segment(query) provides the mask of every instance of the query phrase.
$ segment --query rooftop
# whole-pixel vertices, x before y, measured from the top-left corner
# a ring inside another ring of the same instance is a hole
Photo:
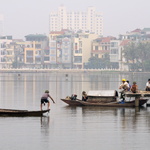
[[[124,46],[128,44],[130,41],[131,40],[123,40],[120,44],[120,46]]]

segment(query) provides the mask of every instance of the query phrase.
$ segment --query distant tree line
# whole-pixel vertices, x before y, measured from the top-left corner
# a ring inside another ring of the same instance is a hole
[[[107,69],[105,68],[110,69],[118,69],[119,67],[119,63],[115,62],[110,62],[110,59],[109,54],[105,54],[103,58],[94,57],[90,57],[87,64],[86,63],[85,68],[90,69]]]
[[[146,71],[150,71],[150,43],[146,42],[147,43],[139,42],[137,43],[130,43],[129,45],[125,46],[123,52],[124,58],[125,58],[130,71],[141,71],[145,72]]]

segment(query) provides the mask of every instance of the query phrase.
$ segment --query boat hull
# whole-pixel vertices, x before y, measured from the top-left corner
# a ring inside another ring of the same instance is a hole
[[[43,116],[43,114],[50,111],[50,109],[39,111],[35,111],[21,110],[6,109],[0,109],[0,116],[18,116],[22,117],[27,116]]]
[[[127,102],[122,103],[120,102],[103,103],[97,103],[89,102],[81,101],[79,102],[85,106],[93,106],[108,107],[135,107],[135,100]],[[149,99],[140,99],[139,102],[139,106],[143,106],[148,100]]]
[[[79,102],[82,100],[71,100],[65,99],[61,99],[62,101],[69,105],[74,106],[83,106],[83,104]]]
[[[135,107],[135,100],[129,101],[123,102],[125,103],[113,102],[107,103],[93,102],[86,101],[76,100],[71,100],[61,99],[61,100],[71,106],[93,106],[108,107]],[[141,106],[145,104],[148,100],[149,99],[140,99],[139,102],[139,106]]]

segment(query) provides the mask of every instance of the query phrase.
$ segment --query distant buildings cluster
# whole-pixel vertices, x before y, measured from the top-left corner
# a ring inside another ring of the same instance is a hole
[[[21,39],[15,39],[11,36],[0,36],[0,69],[5,68],[60,68],[64,69],[67,68],[76,68],[81,69],[85,67],[90,57],[104,58],[107,53],[110,58],[110,62],[118,63],[119,69],[128,71],[128,66],[126,66],[126,60],[123,56],[123,52],[124,46],[133,41],[146,41],[150,42],[150,28],[138,29],[121,35],[117,38],[118,37],[107,36],[109,37],[103,37],[103,23],[101,14],[96,12],[94,7],[89,7],[87,12],[67,12],[65,7],[61,6],[58,10],[58,12],[51,12],[50,17],[50,31],[48,36],[41,34],[30,34],[25,37],[25,41]]]

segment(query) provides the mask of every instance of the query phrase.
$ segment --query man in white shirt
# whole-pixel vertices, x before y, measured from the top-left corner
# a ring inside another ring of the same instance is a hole
[[[122,79],[122,83],[119,87],[119,89],[124,89],[122,90],[128,91],[129,87],[129,85],[126,81],[126,79]]]
[[[122,83],[119,87],[119,89],[121,89],[123,90],[119,93],[121,93],[120,97],[122,100],[123,102],[125,99],[125,92],[128,91],[129,87],[129,85],[126,81],[126,79],[122,79]]]
[[[150,91],[150,79],[148,79],[148,82],[146,84],[146,89],[144,90],[149,91]]]

